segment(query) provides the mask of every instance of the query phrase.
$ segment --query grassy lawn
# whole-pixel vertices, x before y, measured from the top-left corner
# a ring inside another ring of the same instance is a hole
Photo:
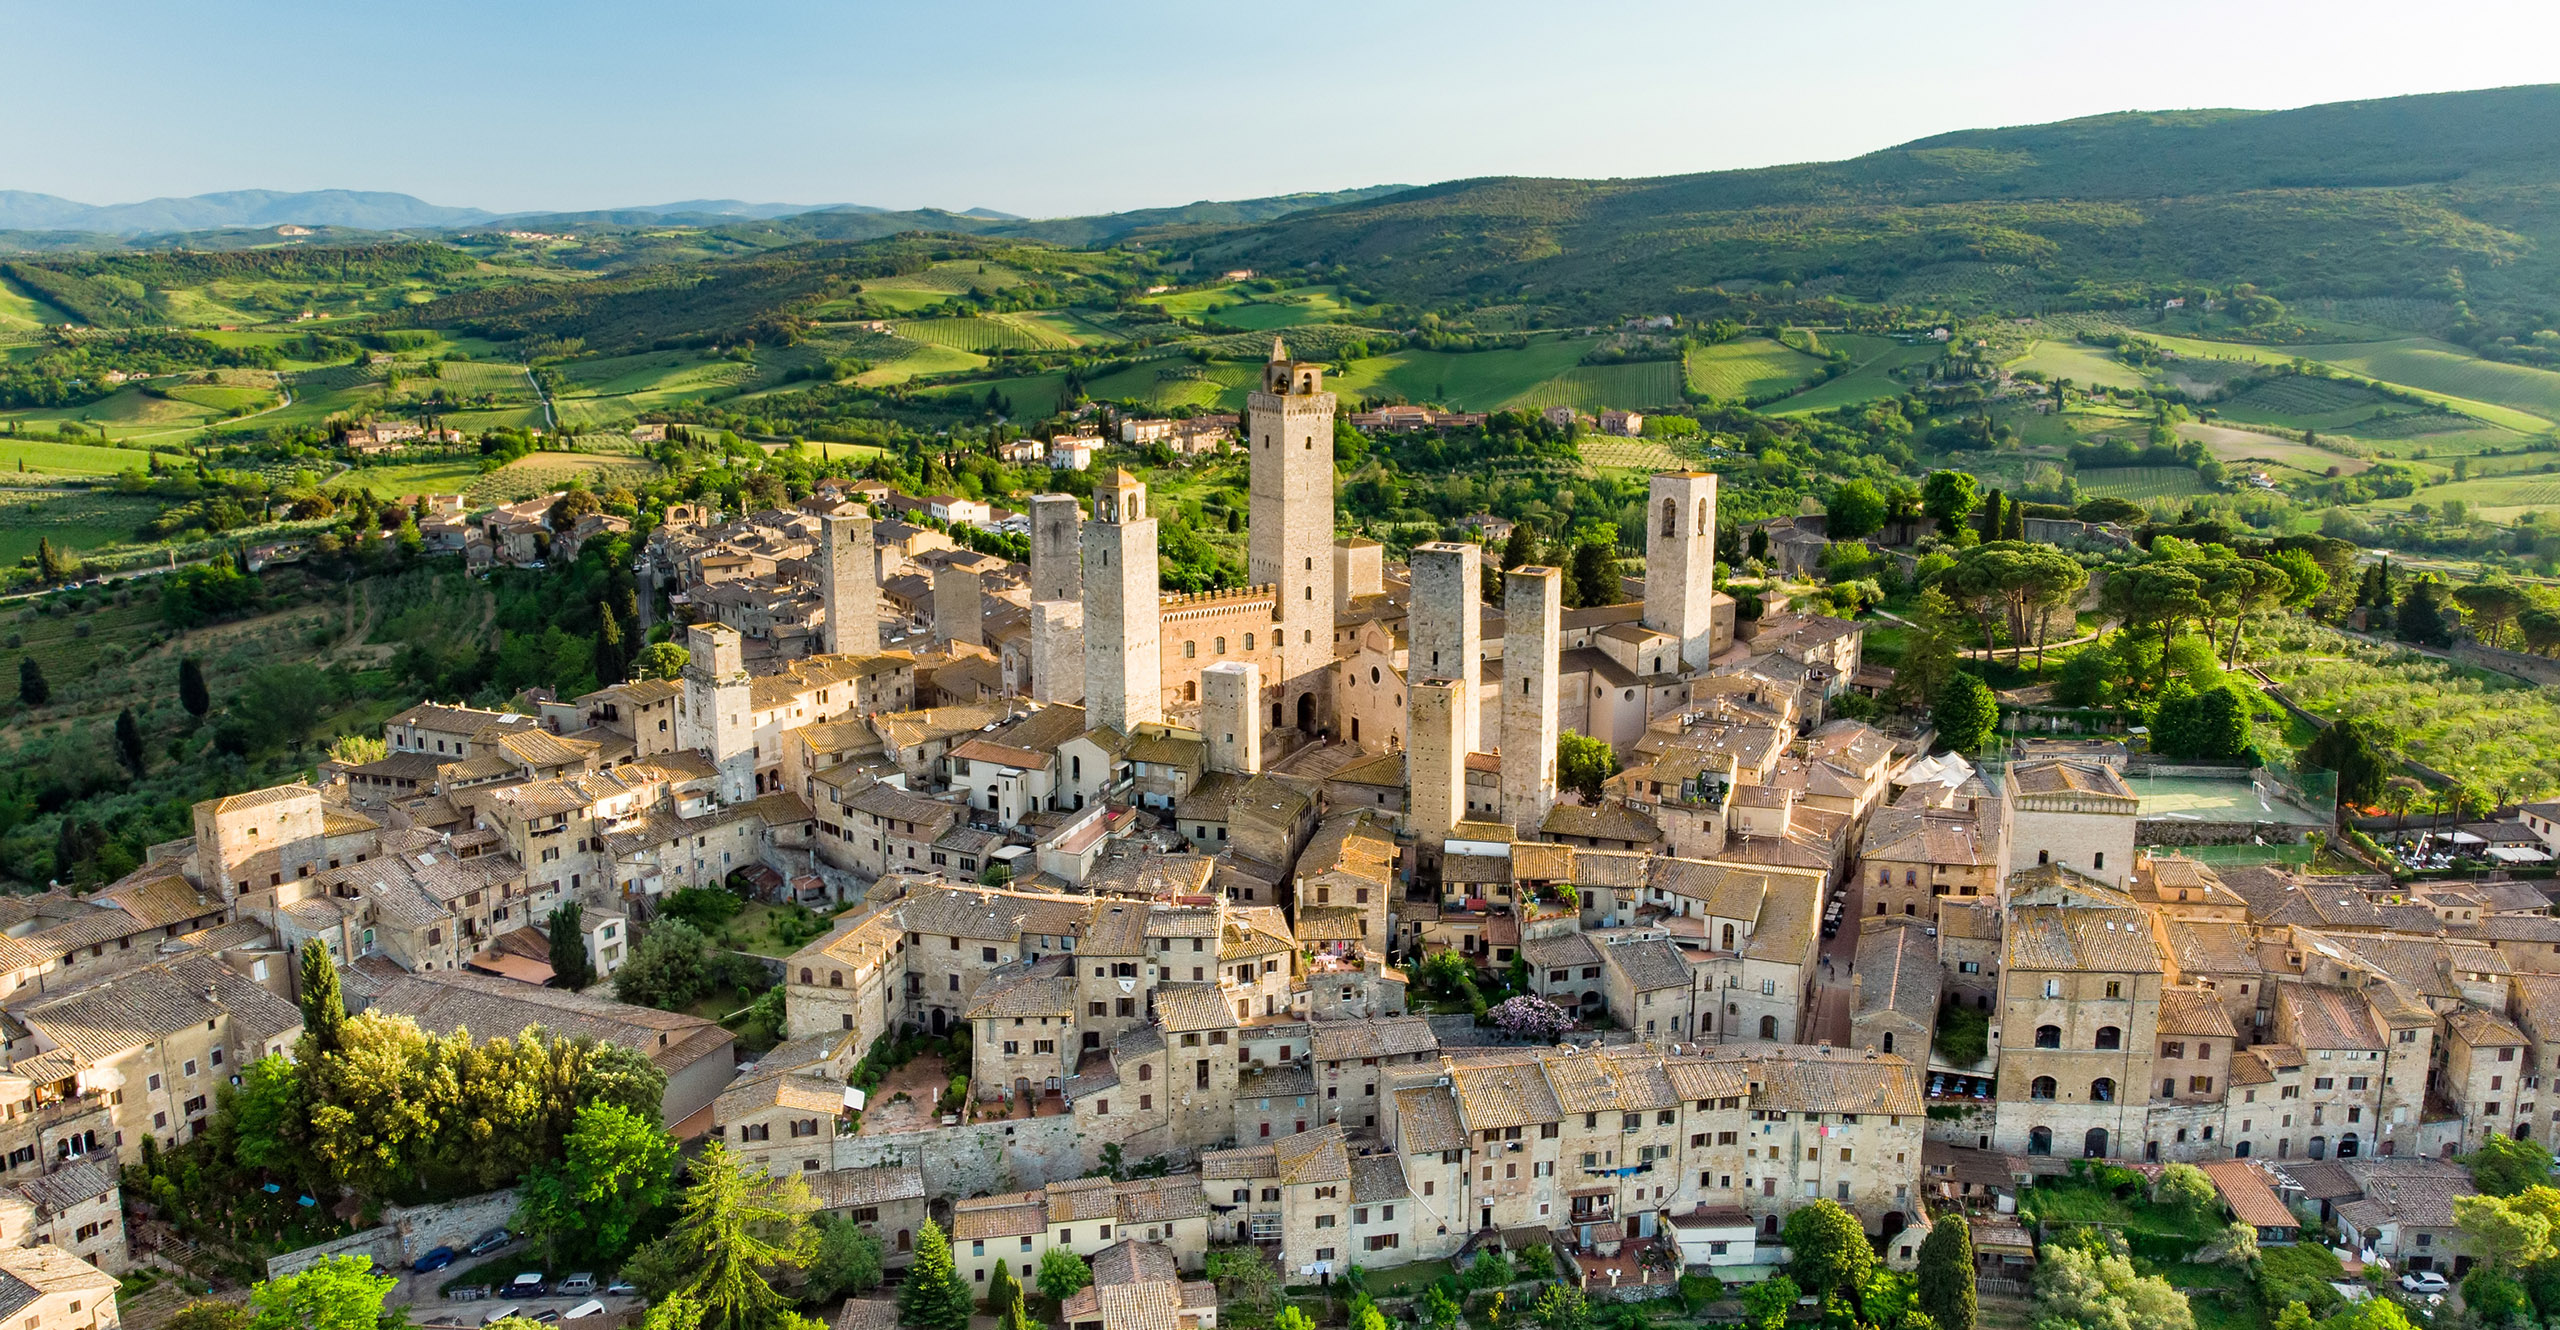
[[[791,910],[758,901],[749,903],[723,927],[716,940],[735,949],[778,958],[790,955],[807,942],[790,940],[780,925],[795,916]]]
[[[1454,1271],[1448,1260],[1430,1260],[1366,1274],[1366,1287],[1373,1298],[1399,1297],[1415,1295]]]

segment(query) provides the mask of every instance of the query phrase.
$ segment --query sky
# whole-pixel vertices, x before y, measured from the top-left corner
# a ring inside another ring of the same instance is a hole
[[[1592,0],[1258,4],[1100,3],[658,3],[653,0],[437,0],[435,4],[0,0],[0,32],[16,53],[0,86],[0,186],[104,204],[234,189],[371,189],[496,211],[589,209],[703,198],[997,210],[1043,217],[1480,175],[1641,176],[1840,158],[1952,129],[2033,123],[2126,109],[2291,105],[2560,80],[2560,5],[2486,2],[2152,3],[1610,3]]]

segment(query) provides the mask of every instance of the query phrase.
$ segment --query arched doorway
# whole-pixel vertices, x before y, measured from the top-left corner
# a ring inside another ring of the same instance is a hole
[[[2028,1135],[2027,1152],[2030,1156],[2049,1156],[2052,1152],[2052,1132],[2049,1127],[2038,1126],[2031,1128]]]
[[[1908,1220],[1899,1210],[1885,1213],[1880,1224],[1881,1237],[1888,1242],[1906,1228]]]
[[[1887,1031],[1882,1034],[1881,1052],[1892,1055],[1895,1051],[1895,1037],[1892,1031]]]
[[[1759,1037],[1765,1040],[1775,1040],[1777,1036],[1777,1018],[1773,1015],[1765,1015],[1760,1018]]]
[[[2338,1140],[2337,1157],[2342,1160],[2357,1157],[2360,1152],[2360,1141],[2357,1133],[2346,1133]]]
[[[2109,1141],[2107,1128],[2091,1128],[2084,1137],[2084,1158],[2100,1159],[2108,1157],[2108,1149]]]
[[[2307,1157],[2313,1160],[2321,1160],[2327,1157],[2328,1141],[2324,1136],[2314,1136],[2307,1142],[2306,1151]]]
[[[1271,723],[1274,728],[1279,728],[1285,726],[1284,711],[1284,705],[1276,700],[1272,705]]]
[[[1764,1237],[1774,1239],[1780,1234],[1780,1221],[1776,1215],[1767,1215],[1762,1222],[1762,1233]]]
[[[932,1033],[937,1036],[946,1032],[948,1015],[944,1010],[937,1008],[930,1013],[930,1022]]]
[[[1305,693],[1300,696],[1297,703],[1297,728],[1303,733],[1312,734],[1316,731],[1315,702],[1312,693]]]

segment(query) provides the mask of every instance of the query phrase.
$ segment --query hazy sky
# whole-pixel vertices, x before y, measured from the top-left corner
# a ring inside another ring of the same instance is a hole
[[[1587,0],[1271,4],[732,3],[435,0],[430,4],[0,0],[0,38],[13,52],[0,87],[0,185],[104,204],[239,188],[388,190],[489,209],[588,208],[700,198],[967,208],[1053,215],[1487,174],[1648,175],[1843,157],[1938,132],[2132,109],[2286,105],[2560,80],[2560,7],[2545,3],[2021,3],[1624,3]]]

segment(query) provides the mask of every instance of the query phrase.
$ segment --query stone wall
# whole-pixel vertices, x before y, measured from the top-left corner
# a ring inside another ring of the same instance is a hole
[[[2293,843],[2302,840],[2310,829],[2290,824],[2238,822],[2209,822],[2174,819],[2143,819],[2136,824],[2136,840],[2139,845],[2169,847],[2248,844],[2262,839],[2270,843]]]
[[[1071,1114],[1025,1120],[985,1123],[889,1135],[864,1134],[838,1142],[833,1164],[837,1170],[883,1166],[920,1167],[929,1196],[959,1198],[1030,1189],[1081,1176],[1099,1164],[1099,1142],[1089,1147]]]
[[[355,1254],[370,1256],[377,1270],[401,1269],[435,1247],[448,1246],[460,1250],[487,1230],[509,1224],[518,1207],[518,1192],[512,1188],[422,1206],[385,1206],[380,1225],[338,1239],[272,1257],[266,1265],[270,1280],[307,1269],[327,1258]]]

